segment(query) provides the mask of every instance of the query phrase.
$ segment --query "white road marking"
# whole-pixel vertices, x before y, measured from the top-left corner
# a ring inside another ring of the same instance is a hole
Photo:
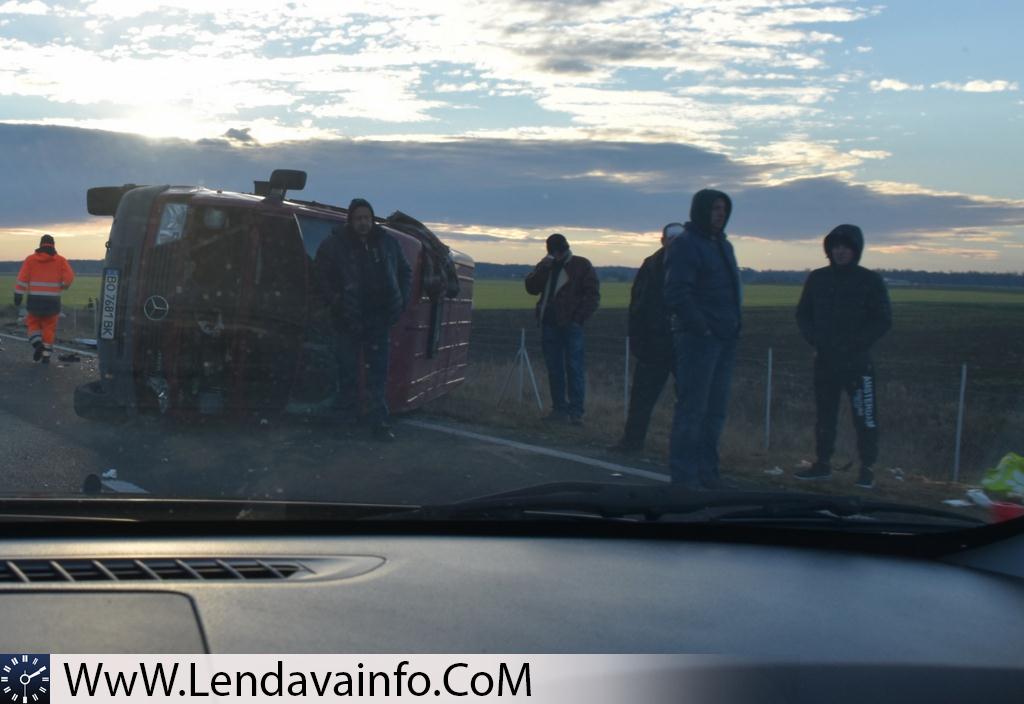
[[[54,345],[53,348],[57,350],[61,350],[78,354],[84,356],[94,358],[98,357],[97,353],[60,345]],[[5,338],[28,343],[28,338],[12,335],[5,333],[0,333],[0,338]]]
[[[667,474],[649,471],[600,460],[573,453],[552,449],[497,437],[423,421],[413,420],[403,420],[402,424],[484,442],[505,446],[536,454],[570,461],[581,464],[661,482],[669,482],[670,478]]]

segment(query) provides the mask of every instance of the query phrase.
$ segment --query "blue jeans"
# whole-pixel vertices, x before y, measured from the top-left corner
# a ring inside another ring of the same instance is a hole
[[[692,489],[713,488],[719,483],[719,442],[725,424],[737,343],[736,339],[723,340],[713,335],[697,336],[686,333],[676,333],[673,340],[676,360],[676,399],[670,443],[670,467],[672,482]]]
[[[584,408],[585,380],[584,336],[582,326],[572,322],[568,326],[542,325],[542,348],[548,372],[550,388],[554,411],[574,417],[582,417]],[[568,386],[568,400],[566,400],[566,390]]]

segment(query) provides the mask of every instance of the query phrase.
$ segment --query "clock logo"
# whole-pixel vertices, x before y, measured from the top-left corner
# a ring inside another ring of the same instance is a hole
[[[50,704],[50,682],[49,655],[37,655],[21,654],[0,656],[0,702],[10,702],[14,704]]]

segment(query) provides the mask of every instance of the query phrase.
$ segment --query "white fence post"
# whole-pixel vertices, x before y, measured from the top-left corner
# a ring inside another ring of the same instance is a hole
[[[771,416],[773,372],[773,348],[769,347],[768,351],[767,364],[766,398],[765,405],[765,427],[764,446],[766,450],[770,448],[771,420]]]
[[[513,377],[518,371],[519,385],[518,400],[522,402],[526,377],[528,376],[531,384],[538,409],[543,410],[542,404],[535,376],[526,347],[525,334],[525,328],[521,329],[520,344],[508,374],[505,379],[498,397],[497,404],[499,408]]]
[[[629,339],[627,335],[625,342],[625,358],[624,381],[624,418],[628,420],[628,415],[630,396],[630,381],[629,377],[630,365],[630,350]]]
[[[525,378],[525,365],[520,362],[518,370],[518,390],[517,401],[522,402],[524,390]],[[521,328],[520,346],[520,350],[525,350],[525,328]]]
[[[965,362],[962,366],[958,408],[956,433],[955,448],[955,458],[953,476],[953,481],[959,481],[962,435],[965,401],[965,392],[967,376],[967,366]]]

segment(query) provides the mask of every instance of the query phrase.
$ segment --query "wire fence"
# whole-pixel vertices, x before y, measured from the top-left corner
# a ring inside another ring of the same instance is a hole
[[[939,360],[895,358],[890,356],[876,360],[876,380],[884,460],[894,465],[913,466],[932,476],[958,481],[966,474],[974,476],[995,463],[1004,453],[1024,449],[1024,379],[1015,367]],[[813,356],[809,349],[798,345],[784,350],[746,345],[736,355],[729,420],[734,434],[747,448],[791,450],[812,446],[814,425]],[[547,378],[538,328],[476,325],[470,338],[471,371],[474,365],[511,371],[524,354],[530,358],[542,399],[535,399],[528,374],[520,371],[519,394],[504,394],[505,400],[517,396],[532,405],[548,403]],[[630,359],[627,337],[599,331],[585,334],[588,397],[621,422],[628,406],[634,360]],[[671,424],[672,390],[663,393],[653,423]],[[841,411],[840,439],[854,455],[848,408]]]
[[[981,360],[966,355],[955,359],[939,352],[944,340],[936,335],[931,347],[913,351],[896,347],[877,357],[875,367],[883,462],[893,466],[914,467],[932,477],[955,480],[974,476],[997,463],[1006,452],[1024,450],[1024,382],[1013,343]],[[764,335],[742,338],[735,362],[726,441],[747,454],[767,452],[805,456],[812,452],[815,419],[812,352],[796,335],[776,336],[783,344],[763,344]],[[474,315],[467,382],[456,394],[477,399],[471,415],[475,419],[485,407],[493,409],[511,424],[529,421],[529,412],[539,417],[550,402],[539,328],[532,322],[532,312],[494,316]],[[629,404],[635,360],[631,358],[622,320],[610,318],[585,332],[588,424],[594,437],[608,439],[620,430]],[[98,312],[95,306],[65,306],[57,337],[63,341],[97,337]],[[655,443],[666,444],[674,397],[670,381],[655,410],[650,430]],[[847,404],[841,409],[839,447],[855,456],[855,439],[851,430]]]

